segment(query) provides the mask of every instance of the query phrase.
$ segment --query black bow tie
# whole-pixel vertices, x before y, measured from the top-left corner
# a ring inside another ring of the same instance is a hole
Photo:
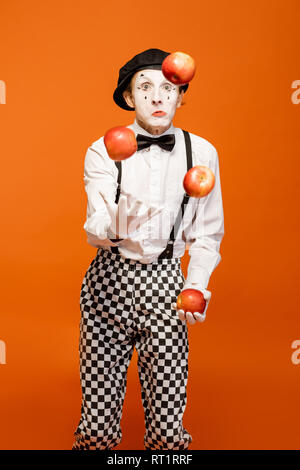
[[[138,144],[138,148],[137,151],[142,150],[148,147],[152,144],[156,144],[160,146],[162,148],[171,152],[175,144],[175,135],[173,134],[168,134],[158,137],[153,137],[153,138],[145,135],[139,134],[138,134],[136,138]]]

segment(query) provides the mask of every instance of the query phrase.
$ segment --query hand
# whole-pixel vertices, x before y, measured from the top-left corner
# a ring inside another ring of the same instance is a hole
[[[104,194],[101,194],[106,204],[107,209],[111,218],[110,230],[115,236],[112,238],[126,238],[136,232],[140,226],[163,210],[163,206],[159,207],[153,206],[146,206],[144,202],[123,191],[117,204],[108,200]]]
[[[186,311],[186,312],[182,309],[177,309],[177,303],[175,302],[171,304],[171,307],[177,311],[179,317],[182,322],[186,321],[190,324],[195,324],[198,320],[198,322],[202,322],[205,320],[206,316],[206,312],[211,296],[211,292],[203,288],[201,291],[203,294],[206,301],[206,304],[205,309],[203,313],[197,312],[191,313],[193,312]],[[189,288],[197,288],[192,285],[191,283],[190,285],[185,285],[184,289],[182,290]]]
[[[184,310],[180,309],[178,311],[177,306],[177,305],[178,304],[174,303],[172,304],[172,308],[177,310],[178,314],[179,317],[182,322],[186,321],[190,324],[195,324],[197,321],[202,322],[205,320],[206,316],[206,314],[205,313],[195,312],[194,313],[187,311],[186,313]]]

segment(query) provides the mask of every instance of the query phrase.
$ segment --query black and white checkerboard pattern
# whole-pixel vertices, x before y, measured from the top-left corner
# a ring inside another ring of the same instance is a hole
[[[188,374],[188,353],[189,349],[187,324],[179,319],[177,312],[170,307],[184,286],[184,277],[181,270],[180,258],[164,259],[152,264],[142,264],[130,259],[124,259],[118,254],[99,248],[84,277],[81,288],[80,301],[80,309],[81,313],[79,350],[80,364],[80,376],[82,391],[81,418],[74,434],[75,440],[72,450],[111,450],[122,441],[122,433],[120,425],[123,404],[126,392],[127,370],[135,347],[138,353],[138,371],[141,387],[141,399],[144,410],[145,422],[144,448],[148,450],[185,450],[193,439],[183,426],[182,421],[187,399],[186,390]]]

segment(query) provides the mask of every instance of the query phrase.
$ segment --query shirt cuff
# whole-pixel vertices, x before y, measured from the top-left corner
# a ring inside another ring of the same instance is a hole
[[[186,282],[190,284],[191,283],[200,285],[204,288],[206,288],[209,282],[210,276],[206,269],[197,267],[194,267],[189,264],[188,269],[187,275]]]
[[[199,290],[204,293],[205,289],[206,290],[202,283],[192,283],[187,280],[186,279],[184,286],[182,290],[186,289],[190,289],[191,288]]]

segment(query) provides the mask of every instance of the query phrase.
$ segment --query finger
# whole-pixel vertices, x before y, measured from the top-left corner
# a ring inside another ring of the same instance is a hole
[[[178,310],[178,315],[181,321],[184,322],[186,321],[185,314],[183,310]]]
[[[134,210],[136,214],[139,218],[147,217],[148,215],[148,210],[143,208],[145,207],[145,206],[143,201],[137,200],[134,207]]]
[[[123,189],[121,190],[121,194],[127,197],[131,196],[130,195],[128,192]]]
[[[147,210],[143,212],[141,211],[138,215],[139,220],[140,224],[142,224],[147,221],[154,217],[156,215],[162,211],[160,210],[156,210],[156,212],[151,212],[150,209],[145,209]]]
[[[161,207],[150,207],[150,218],[151,218],[160,213],[161,213],[164,208],[164,206],[159,206]]]
[[[125,224],[127,220],[127,216],[128,206],[127,199],[123,194],[119,199],[116,211],[116,217],[120,218],[119,219],[118,223],[122,225]]]
[[[136,199],[133,195],[126,191],[127,190],[122,189],[121,192],[122,195],[129,201],[135,201]]]
[[[152,206],[146,207],[144,203],[142,203],[145,208],[144,212],[141,212],[140,216],[143,217],[147,217],[151,218],[160,213],[164,208],[164,206],[163,205],[158,207],[156,206]]]
[[[147,213],[143,208],[143,202],[141,201],[137,201],[136,199],[130,206],[127,211],[128,217],[132,217],[138,219],[141,224],[142,219],[147,219],[148,217]]]
[[[126,201],[127,203],[127,199],[126,195],[122,194],[121,194],[119,198],[119,204],[121,201],[123,205]]]
[[[186,312],[186,316],[187,320],[190,324],[194,324],[196,323],[196,319],[194,318],[192,313],[190,312]]]
[[[133,203],[133,207],[135,207],[135,206],[139,208],[142,205],[144,205],[144,202],[140,199],[137,198],[133,196],[131,196],[131,200]]]
[[[203,293],[205,300],[209,300],[211,297],[211,292],[207,290],[206,289]]]
[[[128,231],[128,226],[127,212],[128,202],[126,196],[122,195],[119,200],[115,214],[115,223],[117,232],[121,238],[126,238],[126,235]]]
[[[206,315],[202,314],[198,312],[195,312],[194,314],[194,318],[195,317],[197,321],[202,322],[205,320]]]
[[[175,302],[171,304],[171,308],[173,309],[177,309],[177,303]]]

